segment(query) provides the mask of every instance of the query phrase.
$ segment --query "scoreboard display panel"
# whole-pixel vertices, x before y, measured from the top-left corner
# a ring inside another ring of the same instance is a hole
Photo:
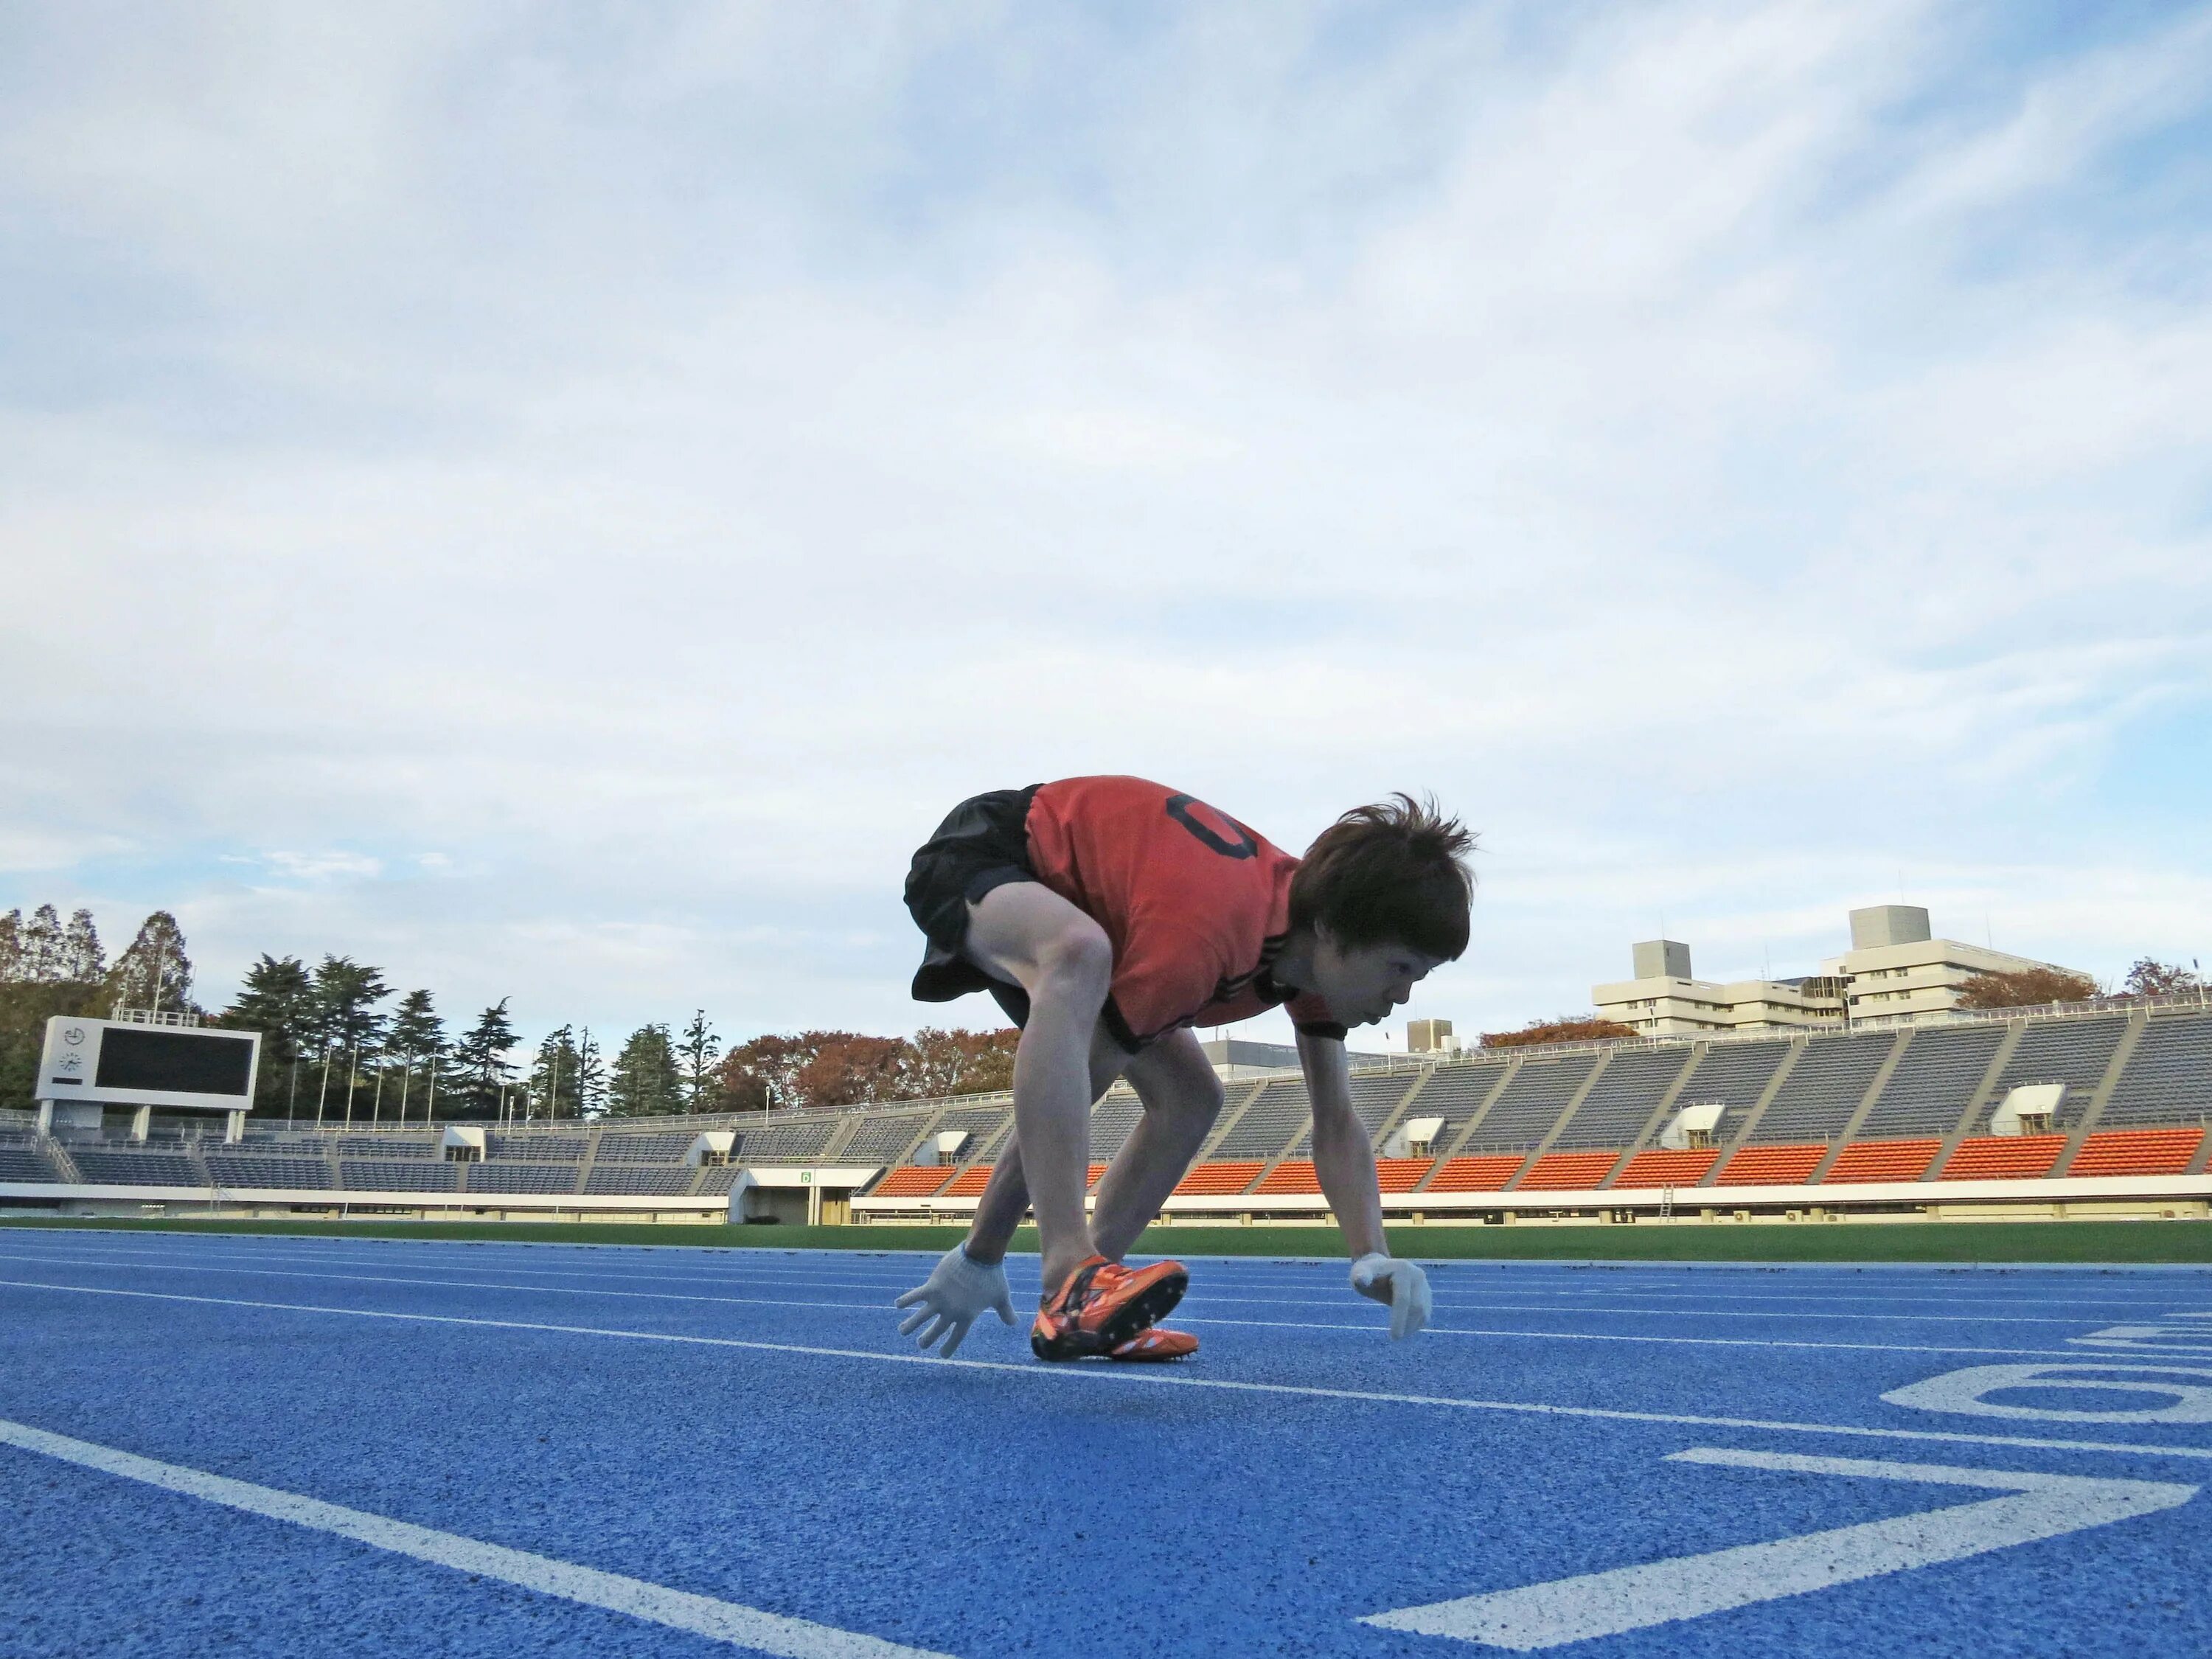
[[[53,1102],[159,1107],[179,1110],[241,1111],[252,1106],[260,1042],[260,1034],[56,1016],[48,1022],[35,1097]]]

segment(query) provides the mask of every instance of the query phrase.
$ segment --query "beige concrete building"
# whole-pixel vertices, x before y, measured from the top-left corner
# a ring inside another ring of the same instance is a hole
[[[1946,1013],[1956,1007],[1963,988],[1981,975],[2052,969],[2054,964],[1931,936],[1929,912],[1919,907],[1887,904],[1850,912],[1851,950],[1822,963],[1818,974],[1802,978],[1716,982],[1698,980],[1692,975],[1689,947],[1675,940],[1645,941],[1633,946],[1634,978],[1591,988],[1598,1014],[1650,1036],[1757,1030],[1832,1029],[1876,1017],[1914,1018]]]
[[[1822,963],[1821,972],[1848,981],[1849,1016],[1853,1021],[1876,1017],[1914,1017],[1948,1012],[1957,1006],[1960,993],[1973,979],[1991,973],[2014,974],[2036,969],[2074,972],[2054,964],[1952,940],[1932,938],[1929,911],[1917,906],[1887,905],[1853,910],[1850,915],[1852,949]]]
[[[1845,1024],[1845,1005],[1842,983],[1822,977],[1779,981],[1752,980],[1726,983],[1700,981],[1692,975],[1689,947],[1682,942],[1664,939],[1640,942],[1632,946],[1634,977],[1630,981],[1593,986],[1592,995],[1598,1014],[1649,1036],[1766,1029],[1834,1029]]]

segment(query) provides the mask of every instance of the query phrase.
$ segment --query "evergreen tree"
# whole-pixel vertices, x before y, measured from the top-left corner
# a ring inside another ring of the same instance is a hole
[[[189,1010],[193,967],[186,952],[185,938],[173,914],[159,909],[146,918],[134,939],[117,962],[110,980],[110,993],[115,1007],[178,1012]],[[60,932],[54,930],[53,959],[58,966],[61,958]],[[42,907],[40,916],[52,918],[52,907]]]
[[[14,983],[26,978],[23,964],[24,922],[20,907],[10,909],[0,917],[0,983]]]
[[[581,1116],[580,1062],[578,1046],[573,1029],[566,1025],[548,1035],[539,1044],[527,1082],[532,1112],[544,1111],[550,1120]]]
[[[609,1109],[611,1115],[623,1116],[661,1115],[680,1112],[684,1105],[684,1078],[667,1026],[655,1024],[640,1028],[627,1040],[614,1061],[610,1079]]]
[[[447,1050],[443,1023],[435,1012],[430,991],[418,988],[407,994],[398,1004],[384,1041],[386,1056],[397,1056],[402,1070],[398,1114],[404,1121],[410,1112],[420,1109],[427,1123],[434,1104],[436,1079]]]
[[[597,1119],[607,1110],[607,1075],[602,1051],[587,1026],[582,1029],[577,1045],[578,1096],[580,1115],[587,1119]]]
[[[685,1028],[677,1051],[683,1069],[684,1110],[694,1113],[718,1110],[720,1103],[720,1079],[715,1066],[721,1051],[719,1037],[707,1022],[702,1009],[695,1011],[695,1018]]]
[[[512,1080],[514,1067],[506,1057],[517,1041],[507,1014],[508,999],[484,1010],[478,1021],[454,1045],[452,1065],[454,1115],[495,1116],[499,1109],[502,1088]]]
[[[296,1109],[299,1064],[313,1042],[314,1009],[312,977],[297,957],[274,958],[264,952],[247,971],[240,993],[216,1023],[234,1029],[264,1033],[257,1109],[269,1113],[283,1108],[289,1115]]]
[[[321,1054],[321,1075],[318,1082],[317,1119],[334,1111],[351,1121],[361,1056],[378,1054],[386,1020],[374,1006],[392,994],[378,969],[361,964],[346,957],[326,955],[313,975],[310,1020],[313,1039]]]
[[[81,908],[74,911],[61,936],[59,949],[61,979],[76,983],[98,983],[106,972],[105,956],[90,910]]]

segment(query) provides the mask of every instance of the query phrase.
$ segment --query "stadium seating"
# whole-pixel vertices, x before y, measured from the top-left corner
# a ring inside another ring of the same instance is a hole
[[[1267,1173],[1254,1191],[1256,1194],[1318,1194],[1321,1191],[1315,1164],[1310,1160],[1286,1159]]]
[[[1693,1185],[1701,1181],[1721,1156],[1717,1148],[1647,1151],[1635,1154],[1611,1184],[1617,1189]]]
[[[2212,1016],[2168,1016],[2150,1019],[2100,1119],[2099,1127],[2201,1125],[2212,1121]]]
[[[1664,1048],[1616,1052],[1553,1143],[1557,1151],[1620,1148],[1637,1140],[1665,1091],[1686,1066],[1694,1051],[1684,1045]]]
[[[950,1181],[956,1170],[951,1166],[925,1166],[908,1165],[893,1169],[886,1174],[872,1190],[874,1195],[890,1197],[926,1197],[936,1195]]]
[[[1942,1140],[1934,1139],[1908,1139],[1858,1142],[1844,1147],[1823,1179],[1823,1184],[1916,1182],[1923,1176],[1942,1148]]]
[[[206,1187],[208,1179],[189,1155],[173,1152],[88,1148],[71,1149],[70,1157],[87,1182],[97,1184],[125,1184],[185,1187]]]
[[[1826,1144],[1796,1145],[1753,1145],[1744,1146],[1734,1154],[1715,1180],[1716,1186],[1799,1185],[1809,1182],[1817,1166],[1831,1148]]]
[[[1266,1165],[1263,1161],[1209,1161],[1195,1165],[1173,1189],[1176,1196],[1214,1195],[1233,1195],[1243,1193]]]
[[[1310,1120],[1310,1106],[1302,1079],[1285,1079],[1269,1082],[1251,1105],[1231,1123],[1210,1152],[1216,1160],[1258,1159],[1263,1161],[1284,1152]]]
[[[686,1130],[679,1133],[630,1131],[603,1133],[595,1159],[596,1164],[629,1163],[681,1163],[696,1138],[696,1131]]]
[[[1621,1154],[1616,1150],[1589,1152],[1551,1152],[1538,1158],[1531,1170],[1522,1176],[1516,1190],[1584,1190],[1596,1188],[1620,1159]]]
[[[1893,1030],[1811,1038],[1751,1134],[1752,1145],[1802,1145],[1840,1136],[1897,1041]]]
[[[1677,1095],[1678,1105],[1718,1103],[1725,1108],[1715,1131],[1716,1139],[1729,1140],[1762,1094],[1790,1049],[1787,1042],[1760,1040],[1711,1043]]]
[[[835,1118],[824,1113],[818,1120],[744,1129],[738,1132],[738,1155],[745,1164],[806,1164],[818,1157],[837,1124]]]
[[[1376,1164],[1379,1188],[1384,1194],[1412,1192],[1436,1165],[1436,1159],[1423,1158],[1376,1158]]]
[[[1353,1112],[1371,1146],[1381,1126],[1418,1079],[1399,1073],[1353,1073],[1350,1080],[1349,1091]],[[1311,1142],[1310,1114],[1309,1110],[1307,1124],[1289,1149],[1289,1156],[1301,1158],[1310,1156]]]
[[[1542,1139],[1596,1063],[1597,1056],[1589,1053],[1528,1059],[1506,1085],[1465,1145],[1468,1151],[1528,1151]]]
[[[2064,1083],[2068,1091],[2053,1128],[2076,1124],[2106,1071],[2111,1057],[2126,1028],[2124,1016],[2117,1014],[2098,1018],[2057,1019],[2028,1025],[1990,1097],[1977,1113],[1976,1129],[1986,1129],[1992,1114],[2011,1087],[2029,1084]]]
[[[216,1184],[227,1188],[270,1189],[324,1189],[332,1188],[334,1182],[329,1161],[325,1158],[210,1149],[203,1153],[203,1161]]]
[[[951,1185],[945,1188],[944,1195],[949,1197],[978,1197],[986,1190],[995,1167],[993,1164],[975,1164],[961,1170]]]
[[[441,1155],[440,1138],[428,1134],[362,1133],[339,1133],[334,1139],[340,1157],[361,1157],[383,1161],[403,1158],[435,1159]]]
[[[60,1176],[34,1143],[28,1142],[0,1143],[0,1182],[56,1182]]]
[[[580,1162],[589,1142],[583,1134],[542,1132],[514,1133],[492,1133],[486,1136],[486,1158],[493,1159],[510,1159],[528,1163]],[[608,1136],[605,1141],[612,1142],[625,1139],[618,1136]],[[691,1137],[684,1137],[684,1145],[687,1149]]]
[[[2174,1175],[2186,1172],[2202,1146],[2206,1131],[2201,1128],[2169,1128],[2166,1129],[2097,1131],[2087,1135],[2067,1172],[2069,1176],[2124,1175]]]
[[[1110,1163],[1119,1152],[1142,1115],[1141,1102],[1133,1092],[1109,1092],[1094,1109],[1090,1128],[1090,1148],[1092,1157],[1103,1163]]]
[[[1093,1162],[1087,1166],[1086,1191],[1094,1189],[1109,1166],[1107,1163]]]
[[[1856,1132],[1859,1139],[1869,1140],[1930,1134],[1942,1138],[1954,1131],[2006,1034],[1999,1025],[1990,1024],[1915,1029],[1896,1069]]]
[[[893,1163],[913,1150],[928,1121],[928,1114],[905,1112],[866,1119],[859,1125],[839,1155],[842,1162],[860,1164]]]
[[[2049,1174],[2069,1139],[2062,1133],[1974,1137],[1962,1140],[1937,1175],[1940,1180],[2035,1178]]]
[[[1441,1193],[1492,1191],[1503,1190],[1527,1161],[1525,1153],[1504,1155],[1456,1157],[1445,1161],[1425,1190]]]
[[[574,1164],[527,1164],[509,1160],[488,1160],[468,1167],[465,1183],[469,1193],[545,1194],[573,1194],[576,1189],[579,1166]]]
[[[1431,1073],[1422,1083],[1408,1116],[1439,1117],[1443,1121],[1432,1145],[1439,1154],[1452,1146],[1468,1121],[1497,1087],[1507,1067],[1505,1061],[1488,1057],[1442,1066]]]
[[[585,1178],[583,1191],[588,1194],[662,1196],[688,1193],[697,1174],[694,1170],[679,1165],[672,1166],[617,1163],[607,1164],[595,1164]]]
[[[342,1158],[340,1164],[340,1186],[349,1190],[382,1192],[416,1192],[445,1193],[458,1190],[458,1165],[428,1159],[400,1158],[389,1160]]]

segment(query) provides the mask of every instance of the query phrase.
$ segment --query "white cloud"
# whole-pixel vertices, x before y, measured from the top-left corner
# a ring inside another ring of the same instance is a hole
[[[1798,950],[1899,863],[2105,973],[2196,902],[2186,787],[2113,808],[2100,794],[2114,764],[2158,773],[2145,722],[2212,700],[2212,586],[2198,472],[2212,401],[2212,312],[2177,271],[2206,240],[2159,136],[2203,112],[2201,17],[2039,52],[1989,37],[2002,20],[1949,6],[1767,4],[1381,15],[1322,7],[1109,26],[1091,15],[945,8],[830,23],[788,9],[707,6],[632,17],[396,9],[318,21],[258,6],[167,16],[144,33],[26,28],[0,110],[1,200],[50,275],[9,276],[9,311],[38,321],[0,415],[0,545],[13,595],[0,686],[14,723],[0,866],[31,902],[55,879],[180,908],[211,983],[262,949],[350,951],[468,1002],[616,1024],[707,1002],[726,1026],[913,1022],[898,880],[911,845],[963,793],[1081,770],[1140,769],[1211,794],[1293,845],[1352,799],[1431,786],[1492,833],[1480,962],[1441,975],[1432,1010],[1496,1025],[1572,1004],[1659,908],[1707,927],[1715,952]]]

